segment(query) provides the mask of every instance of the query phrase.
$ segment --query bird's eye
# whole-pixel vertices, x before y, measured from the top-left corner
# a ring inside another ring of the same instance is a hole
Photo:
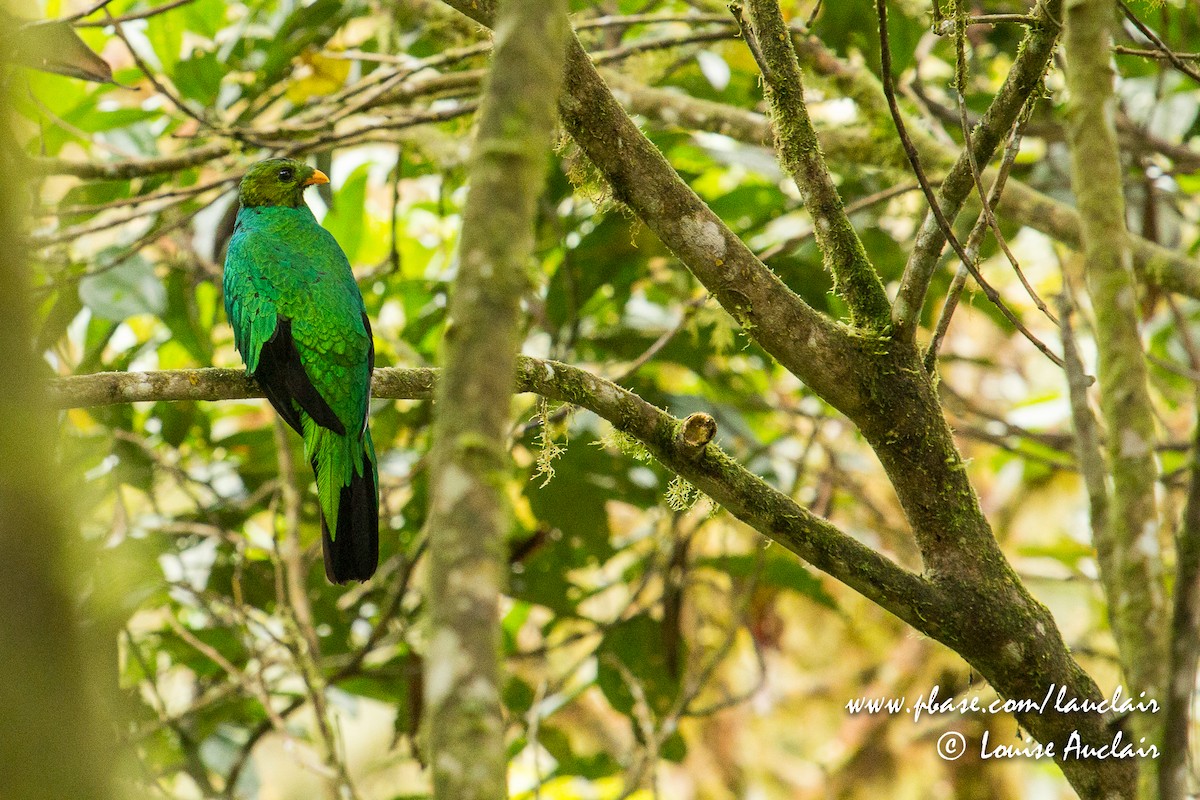
[[[294,176],[292,168],[283,168],[278,172],[278,176],[281,181],[287,182],[292,180]]]

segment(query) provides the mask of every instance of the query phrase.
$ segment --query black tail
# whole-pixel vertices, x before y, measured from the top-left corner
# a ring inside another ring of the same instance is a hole
[[[323,552],[326,577],[333,583],[342,584],[352,580],[366,581],[375,573],[378,562],[378,496],[375,481],[375,469],[368,456],[364,461],[362,475],[354,474],[349,485],[342,487],[339,501],[336,540],[331,538],[323,511],[321,515]]]

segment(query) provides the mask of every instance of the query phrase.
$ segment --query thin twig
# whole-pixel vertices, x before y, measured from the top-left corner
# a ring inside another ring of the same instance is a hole
[[[993,211],[995,203],[999,201],[999,193],[996,189],[996,201],[989,199],[989,193],[984,189],[980,166],[976,160],[972,140],[971,127],[967,121],[967,106],[965,95],[966,72],[967,68],[965,54],[966,26],[960,24],[956,42],[956,92],[958,101],[960,126],[964,137],[964,150],[967,154],[971,172],[982,207],[982,216],[992,231],[998,245],[1008,260],[1019,280],[1038,309],[1057,325],[1057,319],[1027,280],[1018,261],[1010,249]],[[1012,140],[1019,144],[1020,136],[1016,129],[1022,126],[1032,113],[1034,102],[1027,102],[1015,127]],[[997,177],[997,186],[1001,189],[1007,176],[1005,172],[1004,179]],[[964,17],[960,15],[956,18],[962,23]]]
[[[67,285],[75,284],[90,276],[98,275],[112,270],[123,264],[147,246],[186,225],[204,210],[205,206],[199,206],[160,228],[154,228],[126,247],[123,253],[101,266],[74,274],[57,276],[33,289],[35,295],[42,296],[49,292]]]
[[[817,0],[812,10],[804,23],[804,27],[806,30],[811,29],[816,20],[823,8],[823,0]]]
[[[909,135],[896,99],[887,26],[886,0],[876,0],[877,13],[880,25],[881,65],[883,87],[889,108],[907,157],[943,235],[989,299],[1016,328],[1041,352],[1060,368],[1064,366],[1062,359],[1035,336],[1003,301],[999,294],[981,275],[963,245],[957,238],[938,201],[920,163],[920,157]]]
[[[1035,24],[1039,21],[1031,15],[1015,14],[986,14],[974,16],[965,15],[965,26],[970,27],[981,25],[991,25],[1013,23],[1027,26]],[[938,35],[947,35],[957,24],[950,20],[943,19],[940,23],[933,27],[933,31]]]
[[[174,0],[162,5],[114,17],[104,20],[98,20],[74,22],[74,27],[79,28],[107,27],[126,22],[151,18],[191,3],[196,0]],[[104,0],[95,8],[79,15],[74,19],[81,19],[98,10],[112,0]]]
[[[952,280],[930,343],[924,357],[924,365],[927,372],[932,374],[936,365],[936,359],[968,277],[970,273],[964,264],[960,264]],[[989,202],[993,207],[999,202],[1005,185],[1020,148],[1021,128],[1027,118],[1023,116],[1016,124],[1006,147],[1005,154],[989,194]],[[984,218],[982,212],[969,234],[966,249],[971,258],[976,258],[986,229]]]
[[[709,296],[705,294],[690,301],[686,304],[678,322],[673,326],[665,331],[638,357],[610,379],[615,383],[622,383],[627,380],[643,366],[650,361],[688,324],[702,305],[708,300]]]
[[[727,15],[713,13],[703,14],[652,14],[608,15],[574,22],[575,31],[596,28],[676,23],[702,24],[709,23],[728,23]]]
[[[590,53],[593,63],[599,66],[607,65],[642,53],[685,45],[733,39],[739,34],[730,26],[721,29],[710,31],[702,31],[674,37],[653,38],[635,42],[621,47]]]
[[[771,73],[765,59],[756,35],[753,29],[746,21],[744,15],[744,8],[741,2],[729,2],[728,7],[738,26],[740,37],[744,40],[765,80],[771,82]]]
[[[32,234],[29,238],[29,245],[38,248],[48,247],[77,239],[87,235],[116,228],[142,219],[146,217],[161,214],[177,208],[189,202],[192,198],[185,194],[168,199],[162,204],[149,207],[138,207],[120,216],[95,216],[90,222],[57,230],[46,234]]]
[[[33,103],[42,114],[52,122],[54,126],[70,134],[81,141],[102,150],[109,152],[126,159],[134,159],[138,157],[129,150],[116,146],[69,122],[57,114],[42,102],[26,81],[25,86],[27,98]]]
[[[1126,18],[1148,39],[1157,47],[1164,56],[1177,70],[1200,84],[1200,71],[1175,54],[1173,50],[1151,29],[1142,22],[1133,12],[1123,0],[1118,0],[1119,5]]]
[[[192,197],[212,189],[225,187],[229,184],[239,181],[242,176],[240,171],[215,180],[193,186],[165,190],[157,192],[128,197],[102,203],[52,207],[46,209],[44,213],[48,216],[66,217],[73,216],[90,216],[109,210],[143,204],[178,197]]]
[[[1162,800],[1184,800],[1187,796],[1187,771],[1189,730],[1200,655],[1200,412],[1196,421],[1188,490],[1182,521],[1176,540],[1177,562],[1171,629],[1170,671],[1164,703],[1163,740],[1163,762],[1160,767],[1159,792]],[[1200,392],[1196,393],[1196,405],[1200,410]]]
[[[849,203],[845,207],[846,215],[852,215],[878,204],[920,189],[919,183],[907,183],[887,188],[871,194]],[[781,254],[792,250],[814,235],[814,229],[810,226],[786,240],[769,247],[757,255],[764,262]]]
[[[74,23],[77,20],[82,19],[104,8],[114,0],[98,0],[93,5],[75,14],[62,18],[62,21]]]
[[[1064,291],[1059,295],[1060,318],[1070,402],[1075,430],[1077,457],[1089,496],[1090,518],[1094,542],[1101,562],[1111,557],[1111,539],[1107,534],[1108,522],[1109,492],[1107,486],[1107,470],[1102,449],[1098,422],[1088,402],[1087,389],[1091,382],[1085,372],[1077,347],[1071,320],[1073,309],[1069,284],[1064,282]]]
[[[1160,50],[1153,50],[1117,45],[1113,47],[1113,51],[1118,54],[1136,56],[1161,60],[1170,60],[1173,58],[1190,61],[1200,61],[1200,53],[1193,52],[1183,53],[1173,51],[1166,53]]]
[[[147,65],[128,38],[125,33],[122,24],[105,8],[109,23],[113,25],[115,34],[124,44],[139,69],[156,90],[160,94],[179,110],[194,120],[204,129],[210,129],[214,127],[211,123],[200,114],[189,107],[183,100],[161,82],[153,70]]]
[[[774,116],[775,147],[785,169],[792,179],[813,222],[816,240],[824,267],[834,279],[835,291],[848,305],[852,325],[881,332],[890,326],[892,308],[878,273],[848,216],[825,160],[805,100],[802,76],[792,39],[776,0],[750,0],[749,17],[763,57],[765,92]]]

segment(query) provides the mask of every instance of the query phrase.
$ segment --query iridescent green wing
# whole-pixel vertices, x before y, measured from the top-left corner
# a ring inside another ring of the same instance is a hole
[[[307,209],[257,208],[242,210],[226,261],[226,304],[238,349],[275,408],[297,431],[303,433],[299,410],[303,410],[319,425],[337,433],[361,432],[365,424],[373,349],[360,295],[345,257],[333,237],[320,227]]]
[[[291,336],[300,361],[314,387],[344,426],[344,431],[360,436],[366,424],[374,354],[371,333],[362,298],[345,255],[334,238],[314,221],[313,225],[297,233],[297,244],[308,264],[296,273],[312,273],[300,292],[281,293],[280,315],[291,320]]]

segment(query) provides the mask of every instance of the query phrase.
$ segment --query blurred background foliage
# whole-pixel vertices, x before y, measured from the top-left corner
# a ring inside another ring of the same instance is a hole
[[[81,38],[113,67],[114,83],[89,83],[34,71],[13,72],[7,88],[22,117],[16,135],[43,180],[31,200],[39,345],[49,374],[240,365],[224,318],[219,276],[239,178],[248,164],[271,153],[310,158],[333,178],[308,200],[351,258],[373,321],[379,366],[430,366],[442,337],[461,216],[470,125],[488,46],[474,25],[432,0],[115,1],[75,23]],[[1069,789],[1049,762],[940,762],[932,745],[947,727],[1010,741],[1016,727],[1008,717],[911,718],[847,714],[852,697],[979,692],[961,659],[765,541],[646,458],[592,414],[522,397],[513,443],[511,589],[504,613],[512,796],[522,798],[1068,797]],[[144,403],[64,413],[64,468],[81,510],[87,604],[121,625],[117,679],[127,699],[119,735],[140,766],[138,797],[412,799],[426,794],[420,733],[421,587],[429,404],[376,400],[371,411],[382,481],[382,569],[368,586],[330,587],[320,572],[316,499],[296,439],[280,427],[266,402]],[[609,376],[678,416],[702,409],[717,418],[720,444],[773,485],[905,565],[918,563],[901,513],[876,460],[851,427],[748,340],[654,236],[617,205],[564,137],[543,199],[525,349]],[[1054,610],[1070,645],[1107,690],[1116,677],[1070,438],[1065,379],[971,288],[941,351],[942,392],[985,510],[1024,581]],[[628,79],[736,108],[765,111],[755,65],[722,3],[703,0],[574,0],[574,22],[589,51]],[[675,124],[663,114],[643,127],[688,182],[814,308],[841,315],[796,192],[767,148]],[[1194,256],[1198,245],[1197,86],[1150,57],[1120,54],[1122,114],[1135,141],[1128,158],[1131,225],[1148,237]],[[924,207],[915,184],[867,156],[830,164],[855,220],[871,258],[893,290]],[[1195,382],[1182,337],[1197,307],[1152,293],[1144,299],[1155,397],[1168,442],[1162,453],[1168,502],[1178,505]],[[892,46],[906,104],[941,141],[962,142],[952,93],[953,41],[931,33],[928,2],[892,4]],[[1068,198],[1061,73],[1050,73],[1013,175],[1053,197]],[[807,0],[783,6],[841,56],[878,71],[877,26],[868,0],[815,4]],[[1005,75],[1023,31],[1016,22],[970,28],[968,108],[981,113]],[[1004,231],[1035,289],[1051,297],[1078,268],[1076,255],[1040,233],[1003,219]],[[1180,50],[1200,49],[1194,4],[1173,0],[1132,6]],[[1039,338],[1058,340],[991,242],[983,270]],[[816,79],[807,89],[815,118],[849,133],[872,124],[832,88]],[[90,4],[50,0],[37,9],[51,19],[86,10]],[[1027,3],[999,0],[974,12],[1027,14]],[[941,270],[932,291],[944,296],[954,266]]]

